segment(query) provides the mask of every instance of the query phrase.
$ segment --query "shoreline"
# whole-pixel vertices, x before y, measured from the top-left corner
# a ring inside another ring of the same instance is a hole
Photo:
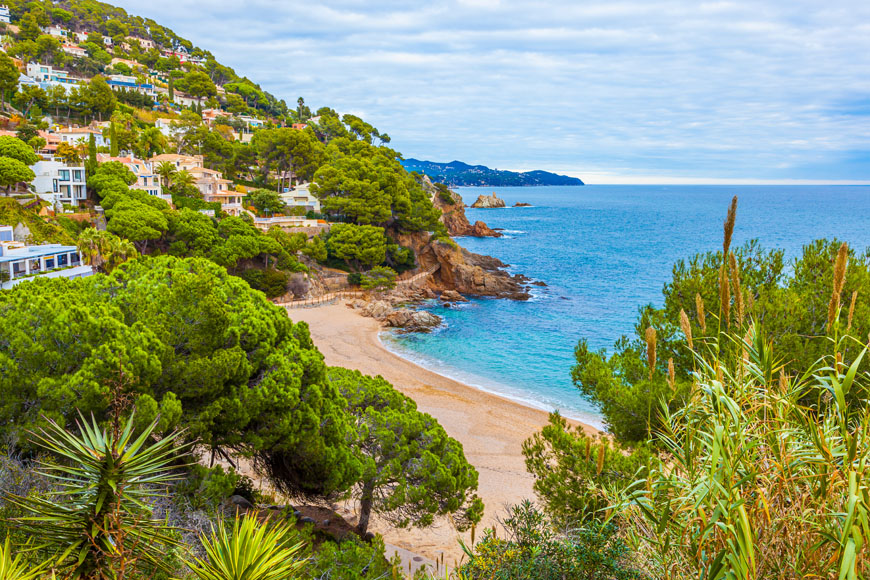
[[[381,326],[376,320],[363,317],[341,302],[316,308],[291,310],[287,313],[293,321],[308,323],[313,342],[324,356],[326,364],[354,369],[370,375],[380,375],[416,402],[419,410],[435,417],[450,436],[461,442],[466,458],[479,472],[478,494],[486,505],[485,515],[478,527],[477,538],[481,537],[483,529],[495,525],[505,506],[527,498],[534,500],[533,479],[526,471],[521,444],[548,423],[549,413],[443,376],[416,364],[387,349],[380,341]],[[470,532],[459,533],[442,517],[431,528],[399,530],[385,525],[373,516],[372,531],[382,534],[386,542],[433,559],[443,554],[448,563],[460,560],[462,552],[457,540],[470,541]],[[570,424],[581,425],[590,433],[599,433],[594,427],[569,419]],[[350,518],[354,516],[351,504],[344,513]]]
[[[382,328],[378,335],[378,339],[382,347],[389,352],[427,372],[431,373],[448,380],[456,382],[468,388],[480,391],[498,398],[549,414],[554,410],[545,403],[531,398],[524,398],[521,394],[511,395],[498,391],[496,387],[492,387],[473,382],[474,378],[467,378],[451,375],[447,370],[443,372],[432,368],[421,361],[416,360],[411,349],[404,351],[401,345],[393,345],[383,340],[382,336],[389,333],[390,328]],[[595,419],[582,416],[584,411],[557,409],[561,416],[574,424],[582,425],[586,428],[599,432],[605,431],[603,425],[595,425]],[[448,366],[448,369],[455,369],[459,375],[465,372],[456,367]],[[507,389],[511,388],[503,384],[490,381]],[[424,358],[424,354],[417,357]]]

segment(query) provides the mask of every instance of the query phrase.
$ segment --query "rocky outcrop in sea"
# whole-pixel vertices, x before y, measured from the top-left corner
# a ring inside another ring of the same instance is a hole
[[[421,184],[429,194],[434,206],[442,212],[440,220],[445,226],[450,236],[495,237],[500,237],[504,235],[491,229],[482,221],[478,221],[471,225],[465,213],[465,207],[461,196],[455,192],[449,191],[449,198],[441,196],[441,192],[424,176]]]
[[[483,209],[502,208],[506,207],[505,201],[493,193],[491,196],[484,195],[480,195],[476,201],[470,206],[473,208]]]

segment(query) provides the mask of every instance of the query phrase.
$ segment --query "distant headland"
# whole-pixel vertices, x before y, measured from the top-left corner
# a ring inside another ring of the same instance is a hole
[[[432,181],[443,183],[452,187],[471,186],[502,187],[507,186],[581,186],[585,184],[581,179],[538,170],[526,172],[516,172],[493,169],[480,165],[471,165],[458,161],[442,163],[412,159],[400,160],[406,170],[427,175]]]

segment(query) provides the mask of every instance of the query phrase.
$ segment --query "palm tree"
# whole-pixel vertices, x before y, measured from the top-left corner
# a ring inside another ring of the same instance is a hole
[[[130,416],[122,426],[119,421],[112,429],[101,429],[93,416],[89,422],[80,416],[77,425],[79,434],[73,434],[46,417],[47,426],[35,433],[35,443],[54,456],[60,457],[62,462],[37,461],[40,471],[52,481],[54,491],[48,496],[8,496],[9,501],[29,514],[15,519],[22,529],[44,547],[55,552],[55,565],[71,577],[90,580],[119,577],[118,571],[134,571],[140,561],[162,570],[166,569],[165,549],[177,544],[162,521],[152,517],[149,501],[165,493],[165,486],[179,477],[170,471],[178,457],[187,452],[188,445],[177,447],[179,432],[149,443],[160,418],[156,419],[138,436],[134,436],[134,417]]]
[[[78,249],[86,264],[90,265],[95,273],[108,273],[121,264],[131,259],[136,258],[139,254],[133,243],[126,239],[121,238],[107,231],[100,231],[89,227],[80,234],[77,244]]]
[[[163,152],[166,146],[167,142],[166,138],[158,128],[154,127],[150,127],[141,132],[139,137],[138,146],[143,157],[148,158]]]
[[[157,165],[155,172],[161,179],[162,186],[169,188],[172,184],[173,180],[178,172],[176,166],[172,163],[168,161],[162,161]]]
[[[85,263],[91,266],[94,273],[100,272],[105,261],[103,244],[102,243],[103,238],[102,232],[94,228],[86,228],[79,236],[77,242],[77,248],[82,256]]]
[[[116,236],[112,236],[107,242],[108,250],[108,255],[106,259],[106,272],[110,273],[118,266],[131,259],[138,257],[139,253],[136,249],[134,244],[130,240]]]
[[[189,171],[185,170],[181,170],[176,173],[174,180],[174,185],[179,185],[183,187],[188,186],[192,186],[195,182],[193,175]]]
[[[223,520],[219,520],[216,530],[213,528],[209,537],[202,537],[201,541],[207,555],[207,560],[197,559],[186,563],[196,577],[202,580],[291,580],[296,577],[307,561],[299,556],[304,544],[301,540],[294,543],[295,531],[284,523],[269,525],[268,522],[261,523],[252,515],[240,519],[237,514],[230,534]]]

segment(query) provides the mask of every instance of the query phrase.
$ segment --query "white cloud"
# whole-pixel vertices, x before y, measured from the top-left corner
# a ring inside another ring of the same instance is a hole
[[[206,6],[192,0],[126,0],[120,3],[131,12],[151,17],[213,52],[217,58],[289,102],[302,94],[311,105],[366,112],[366,118],[393,137],[393,145],[410,157],[444,160],[458,159],[500,167],[560,169],[569,173],[682,178],[829,179],[870,179],[870,35],[870,4],[845,0],[741,1],[640,0],[602,3],[472,0],[416,3],[387,0],[375,4],[359,0],[214,2]]]

